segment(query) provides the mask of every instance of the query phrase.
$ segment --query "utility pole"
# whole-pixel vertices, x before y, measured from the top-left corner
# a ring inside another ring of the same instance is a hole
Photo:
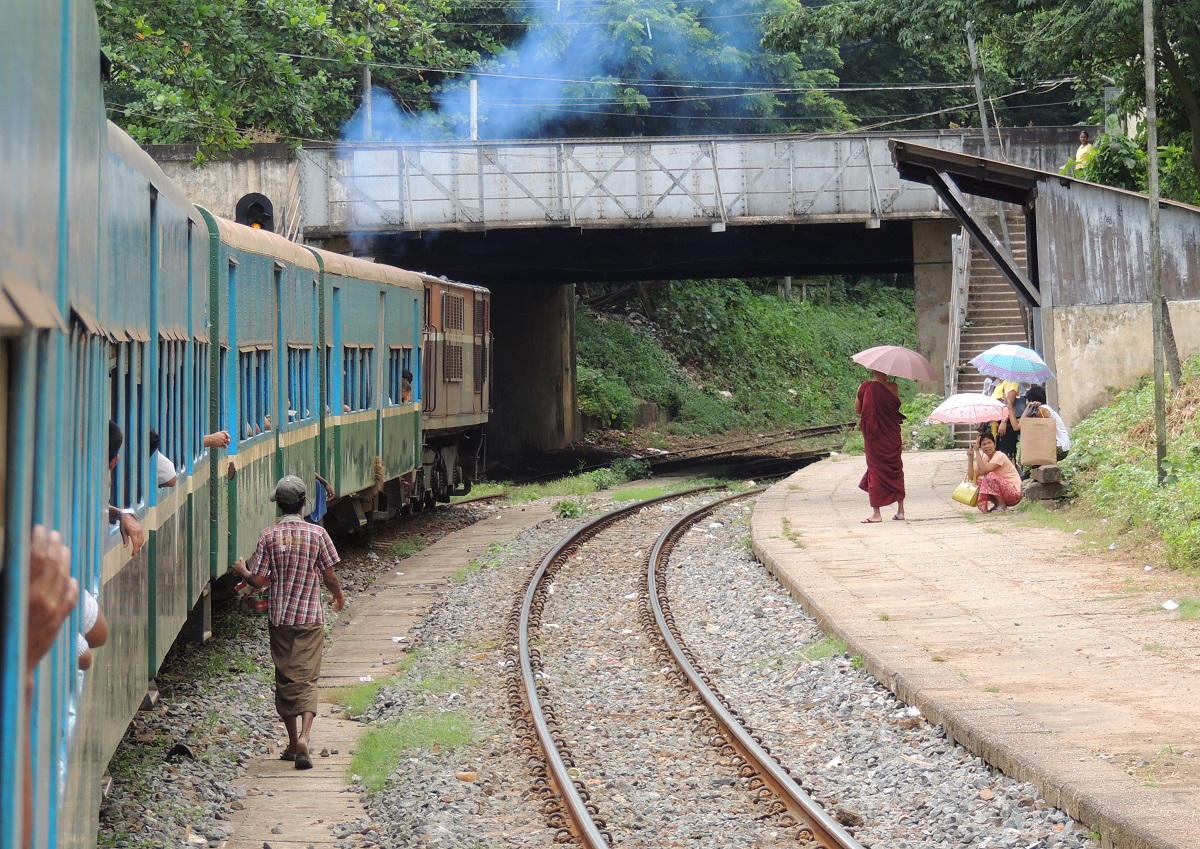
[[[362,104],[364,120],[363,125],[363,141],[369,141],[373,134],[372,95],[372,79],[370,65],[364,63],[362,79]]]
[[[985,153],[987,159],[994,159],[984,95],[981,68],[974,38],[972,21],[968,19],[965,27],[968,50],[973,74]],[[997,213],[1002,234],[1006,247],[1011,253],[1011,239],[1006,215],[1001,201],[996,201]]]
[[[991,143],[980,66],[974,38],[972,21],[968,19],[965,27],[967,43],[974,80],[979,114],[983,136],[985,155],[990,159],[994,158]]]
[[[1157,146],[1156,61],[1153,0],[1143,0],[1144,55],[1147,120],[1149,227],[1150,233],[1151,299],[1153,341],[1157,479],[1161,487],[1166,477],[1164,465],[1167,441],[1166,426],[1164,361],[1164,303],[1162,287],[1162,259],[1159,199],[1159,179]]]

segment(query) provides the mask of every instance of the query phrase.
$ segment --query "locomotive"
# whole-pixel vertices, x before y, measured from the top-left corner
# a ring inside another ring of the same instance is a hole
[[[91,0],[67,0],[58,4],[20,2],[9,10],[0,58],[0,270],[0,517],[4,557],[0,572],[0,728],[0,849],[21,846],[29,824],[34,847],[94,845],[104,769],[172,643],[181,633],[201,639],[208,626],[210,588],[237,558],[252,555],[258,532],[276,518],[267,496],[284,473],[303,477],[327,524],[346,531],[467,492],[482,470],[490,396],[490,303],[488,290],[298,245],[267,231],[236,224],[193,204],[132,140],[104,118],[98,28]],[[75,667],[76,612],[38,668],[29,711],[24,710],[30,528],[36,523],[59,531],[72,549],[72,571],[83,592],[95,598],[109,625],[109,641],[86,674]],[[135,557],[109,518],[109,506],[134,510],[147,542]],[[159,488],[150,445],[151,428],[177,471],[175,486]],[[28,742],[33,766],[33,823],[23,822],[23,762]],[[125,435],[116,468],[108,472],[109,420]],[[204,436],[221,430],[231,435],[228,449],[207,448]]]

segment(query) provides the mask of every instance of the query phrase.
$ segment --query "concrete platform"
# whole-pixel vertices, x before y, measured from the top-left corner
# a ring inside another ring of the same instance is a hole
[[[942,724],[951,738],[1016,779],[1035,782],[1047,800],[1101,835],[1101,846],[1123,849],[1193,849],[1200,841],[1200,625],[1161,608],[1163,600],[1200,595],[1198,580],[1161,569],[1151,554],[1110,551],[1097,534],[1050,529],[1012,512],[984,515],[949,498],[966,467],[963,451],[906,453],[907,522],[890,521],[894,508],[884,508],[882,524],[861,524],[871,511],[865,493],[856,487],[866,467],[863,457],[840,456],[808,467],[763,493],[752,516],[752,539],[755,553],[828,632],[844,638],[872,674],[934,723]]]
[[[393,637],[411,637],[411,630],[444,589],[446,582],[475,556],[483,554],[489,544],[514,538],[522,531],[554,515],[545,504],[514,507],[445,537],[409,559],[397,570],[380,577],[368,593],[353,597],[333,628],[333,641],[323,657],[321,687],[323,693],[350,684],[356,684],[366,675],[377,677],[388,674],[390,663],[404,656],[404,643],[397,643]],[[256,761],[238,783],[249,791],[242,808],[230,820],[235,833],[225,844],[226,849],[291,849],[331,847],[339,844],[378,845],[373,835],[338,837],[345,823],[367,823],[367,814],[350,785],[349,760],[364,725],[330,716],[333,697],[322,697],[320,715],[314,720],[311,743],[314,769],[300,772],[276,755]],[[283,724],[278,722],[278,735],[286,740]],[[331,750],[328,758],[318,756],[322,748]]]

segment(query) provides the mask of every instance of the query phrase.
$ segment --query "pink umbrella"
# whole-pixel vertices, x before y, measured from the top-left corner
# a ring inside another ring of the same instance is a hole
[[[852,356],[852,360],[871,370],[879,371],[888,375],[922,381],[933,381],[940,380],[929,361],[919,353],[900,346],[883,345],[864,350]]]
[[[1001,401],[979,393],[957,393],[945,399],[929,416],[930,420],[949,424],[958,423],[978,423],[1002,420],[1007,414],[1007,406]]]

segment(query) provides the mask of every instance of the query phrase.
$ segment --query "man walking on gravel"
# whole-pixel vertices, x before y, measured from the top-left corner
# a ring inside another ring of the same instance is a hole
[[[269,601],[269,632],[271,653],[275,668],[275,707],[288,731],[289,743],[281,759],[295,761],[296,770],[312,768],[309,744],[311,727],[317,711],[319,678],[324,640],[324,619],[318,575],[333,597],[333,611],[342,611],[346,601],[333,568],[341,561],[325,529],[307,522],[301,517],[306,500],[306,486],[300,478],[290,475],[281,478],[271,498],[283,514],[276,524],[262,531],[249,569],[241,557],[233,565],[233,571],[257,589],[271,586]]]

